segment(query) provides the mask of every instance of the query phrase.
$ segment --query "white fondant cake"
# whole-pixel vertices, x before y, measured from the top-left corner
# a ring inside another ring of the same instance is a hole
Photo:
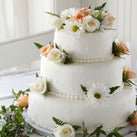
[[[57,43],[57,44],[61,49],[65,49],[68,53],[71,53],[73,58],[80,59],[94,59],[107,58],[112,56],[112,43],[114,39],[113,38],[113,32],[112,30],[103,32],[99,32],[93,33],[82,34],[78,37],[71,35],[66,31],[62,30],[60,31],[56,31],[55,34],[54,42]]]
[[[133,84],[130,80],[131,78],[135,78],[135,74],[125,67],[124,60],[121,56],[129,52],[129,51],[125,44],[117,40],[113,41],[113,31],[109,29],[113,26],[114,17],[108,13],[101,11],[103,9],[94,11],[86,8],[80,9],[71,9],[63,11],[60,15],[51,14],[56,17],[51,22],[56,28],[54,40],[54,44],[51,44],[44,46],[37,44],[35,45],[40,48],[41,56],[41,67],[40,69],[41,77],[37,78],[32,85],[31,90],[32,91],[29,95],[28,117],[36,124],[44,128],[52,130],[57,126],[52,120],[53,116],[72,125],[82,125],[83,120],[84,121],[89,133],[96,129],[98,126],[103,125],[104,131],[110,131],[116,127],[126,125],[128,116],[135,110],[136,93],[134,87],[126,86],[123,83]],[[83,132],[80,130],[76,132]]]
[[[42,56],[41,59],[41,73],[42,77],[43,77],[49,81],[52,92],[59,92],[63,94],[70,95],[82,95],[84,94],[81,89],[80,87],[80,83],[81,84],[86,86],[88,82],[96,81],[101,82],[109,86],[110,87],[121,86],[123,82],[122,83],[123,64],[123,59],[119,58],[116,57],[108,61],[103,62],[99,63],[89,63],[85,64],[81,63],[76,63],[68,65],[62,65],[64,64],[58,65],[51,61],[46,58],[47,57]]]
[[[58,97],[51,95],[47,97],[44,97],[43,95],[36,93],[30,93],[29,98],[29,102],[28,117],[37,124],[41,127],[46,128],[53,130],[56,126],[52,119],[53,116],[75,125],[81,125],[84,120],[89,132],[93,131],[95,128],[101,125],[104,125],[104,130],[109,131],[118,126],[125,126],[127,123],[127,118],[135,109],[135,104],[136,94],[134,89],[129,87],[125,87],[123,90],[109,98],[105,99],[103,102],[99,103],[91,103],[87,101],[89,100],[76,100],[70,99],[66,100],[65,98]]]

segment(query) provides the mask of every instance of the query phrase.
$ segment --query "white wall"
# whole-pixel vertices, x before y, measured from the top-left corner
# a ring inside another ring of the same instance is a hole
[[[48,41],[52,41],[53,37],[53,30],[52,30],[44,33],[42,33],[35,35],[31,35],[31,36],[18,39],[6,42],[0,44],[0,70],[8,69],[9,68],[26,64],[32,62],[30,61],[34,61],[41,58],[40,57],[39,49],[32,43],[36,42],[40,43],[44,45],[48,43],[50,42]]]

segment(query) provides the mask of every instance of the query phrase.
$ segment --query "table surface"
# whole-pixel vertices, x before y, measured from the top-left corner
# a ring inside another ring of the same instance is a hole
[[[25,90],[29,88],[31,84],[35,77],[36,71],[39,75],[39,70],[37,69],[38,70],[34,70],[26,71],[24,72],[11,75],[8,75],[0,77],[0,106],[3,105],[9,106],[12,102],[13,101],[12,94],[12,87],[17,93],[19,89],[20,90]],[[40,137],[40,136],[34,133],[35,134],[30,135],[30,137]],[[127,136],[125,137],[136,137],[135,135],[131,134]],[[0,123],[2,123],[1,121]]]

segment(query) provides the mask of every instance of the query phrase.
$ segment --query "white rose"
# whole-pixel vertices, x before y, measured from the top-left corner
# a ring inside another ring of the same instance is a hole
[[[85,30],[89,32],[94,32],[94,31],[99,29],[100,26],[100,22],[96,19],[95,19],[91,16],[90,15],[85,17],[83,23],[84,21],[85,26]]]
[[[54,27],[58,29],[62,26],[63,22],[61,19],[61,18],[54,16],[53,15],[50,19],[50,22],[49,23]]]
[[[39,77],[35,78],[35,79],[32,84],[30,88],[31,90],[32,91],[44,93],[45,92],[47,88],[46,82],[42,77]]]
[[[55,131],[54,133],[55,137],[75,137],[75,132],[74,128],[70,125],[69,124],[65,124],[62,126],[58,126]]]
[[[65,53],[61,52],[59,49],[55,48],[53,48],[49,53],[47,57],[51,60],[55,62],[56,63],[64,63],[66,57]]]

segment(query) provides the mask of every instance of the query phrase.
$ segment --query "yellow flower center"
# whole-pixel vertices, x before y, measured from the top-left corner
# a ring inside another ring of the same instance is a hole
[[[96,99],[101,99],[101,94],[99,93],[95,93],[94,96]]]

